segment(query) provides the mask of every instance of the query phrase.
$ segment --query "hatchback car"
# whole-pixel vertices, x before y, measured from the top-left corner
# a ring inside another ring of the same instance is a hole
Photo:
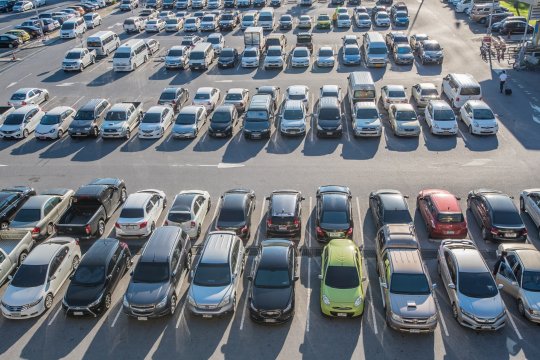
[[[38,105],[26,105],[16,109],[5,117],[3,124],[0,127],[0,138],[7,138],[16,139],[27,138],[36,128],[44,114],[45,114]]]
[[[495,135],[498,131],[498,121],[496,116],[488,104],[481,100],[468,100],[459,110],[459,116],[461,120],[468,128],[469,133],[475,135]]]
[[[307,117],[307,111],[304,104],[301,100],[287,100],[284,104],[282,108],[282,112],[280,116],[279,127],[280,134],[284,136],[288,135],[295,136],[301,136],[305,135],[306,131]]]
[[[400,85],[386,85],[381,88],[381,93],[380,100],[386,110],[388,110],[391,104],[397,104],[404,103],[404,104],[408,103],[408,98],[406,94],[404,86]]]
[[[527,230],[521,218],[520,214],[511,197],[499,191],[486,189],[480,189],[469,192],[467,199],[467,205],[481,229],[483,240],[519,241],[527,241]]]
[[[188,67],[191,48],[187,46],[181,45],[177,46],[172,46],[167,52],[164,59],[165,63],[165,69],[185,69]]]
[[[256,205],[256,198],[254,190],[244,189],[233,189],[225,192],[220,199],[220,205],[217,216],[215,226],[216,230],[232,231],[244,240],[248,240],[251,235],[251,217]]]
[[[426,226],[427,231],[429,238],[464,238],[468,235],[467,224],[457,197],[446,190],[432,189],[427,189],[419,192],[416,202],[419,211]]]
[[[284,14],[282,15],[281,15],[278,22],[279,24],[279,29],[282,30],[287,30],[292,29],[293,25],[293,17],[289,14]]]
[[[215,137],[224,137],[233,136],[234,128],[239,122],[239,116],[237,111],[235,105],[231,104],[224,104],[217,107],[213,113],[210,119],[210,123],[208,129],[208,135]]]
[[[392,52],[394,61],[397,64],[402,64],[409,65],[413,63],[414,61],[414,56],[411,48],[409,44],[405,43],[404,44],[400,43],[395,43],[394,47]]]
[[[506,308],[499,292],[501,285],[497,285],[485,261],[472,240],[443,240],[439,248],[437,257],[438,263],[438,270],[447,293],[454,318],[463,326],[476,330],[498,330],[505,326],[507,318]]]
[[[12,95],[8,101],[8,105],[16,107],[33,104],[38,105],[45,102],[49,99],[49,93],[46,89],[36,88],[21,88],[12,94]]]
[[[320,14],[317,16],[316,23],[316,27],[319,29],[330,29],[331,27],[332,22],[330,16],[327,14]]]
[[[388,112],[389,116],[389,122],[393,132],[397,136],[419,136],[421,131],[421,127],[418,120],[415,110],[411,104],[405,103],[407,104],[394,104],[390,105]]]
[[[38,316],[50,309],[53,305],[54,297],[74,270],[78,267],[81,256],[81,252],[77,241],[72,238],[58,237],[46,241],[35,247],[25,259],[15,273],[9,284],[5,289],[0,304],[0,308],[5,318],[12,319],[24,319]]]
[[[173,126],[172,133],[173,138],[196,138],[201,127],[206,121],[207,117],[207,111],[204,106],[200,105],[190,105],[182,108],[179,112],[176,118]]]
[[[302,224],[302,208],[301,204],[304,198],[300,192],[293,190],[277,190],[272,192],[270,196],[265,199],[268,201],[268,209],[266,215],[266,236],[271,237],[290,236],[299,238],[301,236]]]
[[[423,40],[419,45],[417,49],[417,53],[419,57],[422,64],[435,63],[441,65],[444,59],[443,49],[440,45],[438,41],[434,40]]]
[[[73,120],[76,111],[73,108],[65,106],[58,106],[45,113],[41,119],[40,122],[35,129],[35,137],[40,140],[49,139],[60,139],[67,132],[70,125]]]
[[[316,196],[316,212],[315,227],[317,240],[321,242],[327,242],[333,239],[342,238],[348,238],[352,239],[354,225],[351,200],[352,200],[351,190],[348,187],[336,185],[327,185],[319,187]]]
[[[424,118],[432,134],[437,135],[456,135],[458,131],[458,126],[454,112],[451,106],[445,100],[431,100],[425,109],[424,114]]]
[[[275,240],[264,240],[258,248],[258,254],[254,261],[253,271],[247,278],[253,283],[248,296],[250,317],[256,322],[263,323],[282,323],[288,321],[293,317],[295,309],[295,283],[299,279],[298,266],[298,255],[294,243],[283,239]]]
[[[169,106],[173,109],[174,113],[177,113],[181,107],[185,105],[189,100],[189,93],[187,89],[182,87],[168,87],[163,89],[159,98],[158,103],[160,105]]]
[[[361,29],[367,29],[371,28],[372,24],[372,21],[369,15],[369,14],[361,12],[355,12],[354,19],[356,26]]]
[[[198,239],[201,233],[203,223],[207,214],[211,207],[211,200],[210,195],[207,191],[197,190],[183,190],[175,196],[168,213],[165,223],[166,226],[179,226],[192,239]]]
[[[335,63],[335,56],[334,49],[330,46],[323,46],[319,48],[316,59],[316,65],[319,67],[333,67]]]
[[[321,311],[325,316],[340,317],[346,317],[350,318],[359,316],[363,314],[365,296],[364,289],[362,284],[365,279],[363,272],[363,260],[361,252],[357,245],[351,239],[333,239],[323,249],[321,265],[321,273],[318,278],[321,280],[320,301]]]
[[[309,67],[309,66],[311,62],[311,55],[309,49],[306,47],[295,47],[291,53],[291,67]]]
[[[15,186],[10,188],[5,188],[0,191],[0,230],[7,230],[9,226],[11,220],[23,205],[30,197],[35,195],[36,193],[34,189],[26,186]]]
[[[403,195],[402,193],[396,190],[390,190],[386,189],[384,190],[380,190],[370,193],[369,198],[369,202],[371,213],[377,229],[381,228],[383,225],[392,224],[414,224],[406,201],[408,197]]]
[[[239,112],[244,112],[248,102],[249,98],[249,90],[245,88],[232,88],[227,91],[224,99],[223,104],[229,104],[234,105]]]
[[[440,100],[441,98],[436,86],[431,83],[419,83],[412,86],[411,91],[412,98],[415,100],[417,107],[421,108],[427,106],[430,101],[435,100]]]
[[[340,13],[342,14],[338,14],[336,21],[336,27],[339,28],[350,28],[351,26],[351,18],[349,14],[347,13]]]
[[[244,68],[258,68],[260,63],[260,51],[258,47],[247,47],[242,54],[241,65]]]
[[[166,196],[163,191],[151,189],[146,189],[129,195],[127,199],[124,203],[118,219],[115,224],[116,236],[123,237],[141,237],[151,235],[154,230],[163,210],[166,206]]]
[[[1,35],[0,36],[0,47],[13,49],[14,48],[18,48],[21,44],[22,46],[22,40],[17,36],[9,34],[3,34]]]
[[[67,315],[76,316],[90,315],[95,316],[107,311],[112,304],[112,295],[123,276],[128,270],[132,263],[130,251],[126,243],[121,242],[116,239],[106,238],[97,240],[84,255],[79,265],[75,271],[72,277],[63,299],[62,306]]]
[[[521,213],[527,213],[537,227],[540,229],[540,189],[524,189],[520,194],[520,209]]]
[[[192,105],[198,105],[203,106],[206,110],[207,114],[213,111],[219,102],[221,95],[220,90],[216,88],[212,87],[201,87],[197,89],[197,90],[192,100]]]
[[[223,48],[219,54],[218,61],[218,67],[221,68],[235,68],[239,61],[239,55],[237,49],[233,48]]]
[[[173,121],[174,113],[172,107],[165,105],[158,105],[151,107],[145,112],[139,125],[138,134],[139,139],[160,138],[164,135],[166,130],[170,127]]]
[[[319,99],[318,106],[315,117],[316,123],[316,135],[319,137],[341,137],[343,133],[343,118],[340,101],[334,97],[324,97]]]

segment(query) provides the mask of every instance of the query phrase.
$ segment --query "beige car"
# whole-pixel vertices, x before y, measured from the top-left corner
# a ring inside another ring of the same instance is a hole
[[[419,83],[412,86],[411,91],[412,98],[414,99],[418,107],[426,107],[431,100],[440,100],[441,98],[437,88],[433,83]]]
[[[390,125],[394,134],[397,136],[420,136],[421,129],[415,110],[411,104],[393,104],[389,106],[388,112]]]

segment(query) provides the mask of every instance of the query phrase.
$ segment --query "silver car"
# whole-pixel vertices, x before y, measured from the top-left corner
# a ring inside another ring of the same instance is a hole
[[[224,231],[218,231],[209,233],[197,264],[190,274],[191,282],[187,297],[188,307],[192,314],[208,318],[234,312],[237,304],[238,297],[237,293],[239,284],[242,283],[242,277],[245,261],[245,249],[241,240],[234,232]]]
[[[526,212],[540,230],[540,189],[526,189],[521,192],[520,197],[520,208],[521,212]]]
[[[202,230],[202,225],[207,214],[211,207],[211,202],[210,195],[207,191],[197,190],[185,190],[176,195],[171,205],[165,224],[167,226],[178,226],[193,239],[198,239]]]
[[[156,225],[167,202],[165,193],[162,190],[149,189],[138,191],[133,194],[129,195],[123,206],[119,217],[115,225],[117,237],[123,237],[136,236],[134,237],[150,236],[156,228]]]
[[[25,105],[15,110],[7,116],[4,122],[0,127],[0,138],[10,138],[19,139],[28,137],[35,129],[41,120],[45,113],[40,108],[38,105]]]
[[[496,270],[496,282],[503,285],[503,290],[516,299],[519,313],[531,321],[536,323],[540,323],[540,253],[533,244],[513,243],[499,244],[497,255],[502,259],[499,266]]]
[[[501,284],[497,285],[485,261],[473,241],[469,240],[443,240],[438,251],[438,270],[449,298],[454,318],[463,326],[476,330],[498,330],[505,326],[507,318],[505,307],[499,291],[504,286]]]

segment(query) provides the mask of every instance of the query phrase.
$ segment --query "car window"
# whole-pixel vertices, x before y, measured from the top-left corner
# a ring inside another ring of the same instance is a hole
[[[513,272],[517,281],[521,284],[522,271],[522,267],[520,263],[517,263],[514,267]]]
[[[117,258],[116,254],[112,256],[109,262],[108,268],[107,269],[108,275],[112,273],[115,268],[116,264]]]
[[[514,266],[517,262],[517,258],[514,254],[510,254],[506,256],[506,260],[508,264],[512,269]]]
[[[231,256],[231,269],[235,274],[235,270],[237,265],[237,258],[238,258],[240,242],[238,241],[237,241],[234,246]]]
[[[153,195],[151,199],[152,203],[154,204],[158,204],[159,202],[160,197],[157,195]]]
[[[457,280],[456,271],[451,255],[447,252],[445,252],[445,258],[449,272],[452,283],[456,284]]]
[[[175,248],[171,261],[171,268],[173,271],[176,270],[180,258],[181,252],[180,248],[181,244],[180,244]]]
[[[198,201],[195,201],[193,206],[193,210],[196,215],[198,213],[200,208],[200,203],[199,205]]]
[[[2,264],[5,259],[5,255],[4,257],[3,253],[0,252],[0,264]]]
[[[500,274],[511,281],[516,281],[515,277],[511,269],[506,263],[502,262],[500,267],[499,270],[499,274]]]
[[[153,201],[148,201],[148,203],[147,203],[145,208],[146,212],[146,213],[150,213],[151,212],[154,205],[152,202]]]
[[[44,216],[46,216],[53,210],[56,205],[57,204],[52,201],[55,199],[51,199],[45,204],[44,209]]]

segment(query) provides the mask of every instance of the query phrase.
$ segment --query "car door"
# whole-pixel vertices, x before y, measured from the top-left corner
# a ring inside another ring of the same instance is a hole
[[[441,267],[441,276],[451,304],[458,302],[457,292],[456,290],[458,285],[458,281],[456,269],[456,265],[452,256],[448,250],[444,250],[444,260],[440,263]]]
[[[453,99],[451,92],[450,83],[449,85],[450,79],[450,75],[445,76],[442,83],[442,92],[447,95],[447,96],[449,99]]]
[[[385,252],[382,257],[382,261],[380,263],[380,273],[379,271],[380,276],[379,280],[383,304],[383,307],[388,311],[389,306],[388,305],[390,300],[389,297],[389,290],[391,285],[390,281],[391,279],[391,275],[390,262],[388,258],[388,254],[389,253]]]
[[[70,266],[67,266],[66,261],[69,250],[66,245],[59,250],[53,259],[49,268],[49,286],[48,291],[52,292],[54,296],[58,291],[67,275],[65,270]]]
[[[418,102],[419,98],[420,98],[420,94],[419,85],[414,85],[411,90],[414,100]]]
[[[537,226],[540,225],[540,195],[536,194],[537,193],[532,193],[525,197],[525,208],[530,217],[531,217]]]
[[[512,296],[517,297],[519,296],[519,290],[521,286],[522,283],[523,267],[520,261],[518,260],[514,266],[513,265],[512,271],[515,277],[516,281],[513,286],[509,287],[508,291]]]
[[[206,207],[207,209],[206,201],[203,196],[197,196],[194,202],[194,217],[197,224],[197,226],[202,225],[203,219],[204,221],[204,216],[206,213]]]
[[[181,264],[182,264],[181,258],[182,254],[182,243],[181,239],[179,239],[173,251],[170,264],[171,268],[171,284],[175,295],[180,293],[181,284],[180,280],[182,273],[182,268]]]
[[[379,200],[377,196],[372,196],[370,199],[370,206],[373,219],[377,228],[381,227],[380,226],[379,213]]]
[[[514,274],[511,268],[505,258],[500,264],[499,268],[495,277],[497,284],[503,284],[503,290],[513,296],[517,295],[516,288],[518,283],[517,282]]]
[[[0,285],[3,284],[3,283],[5,279],[11,271],[12,269],[10,265],[8,263],[6,256],[5,256],[3,251],[0,251]]]
[[[479,200],[478,196],[477,196],[473,194],[473,195],[470,196],[469,201],[469,207],[479,227],[482,223],[481,216],[479,208],[480,207]]]
[[[479,213],[481,220],[481,225],[487,229],[490,229],[492,225],[492,211],[487,202],[485,198],[479,198],[478,207]]]
[[[52,223],[55,224],[59,217],[58,212],[58,206],[62,200],[58,197],[54,197],[50,199],[49,199],[44,206],[43,211],[43,216],[40,222],[44,223],[45,224]]]
[[[433,107],[431,103],[429,103],[425,110],[425,120],[427,124],[430,128],[433,126]]]
[[[466,104],[461,108],[460,112],[461,118],[464,123],[468,126],[471,124],[472,112],[472,108],[471,110],[470,104]]]
[[[113,292],[122,276],[123,275],[122,266],[125,261],[124,252],[120,246],[118,246],[114,254],[109,263],[108,268],[109,283],[107,285],[109,292]]]
[[[31,109],[26,115],[23,122],[23,129],[27,129],[30,132],[34,130],[40,119],[35,115],[40,111],[37,109]]]
[[[231,271],[235,290],[240,282],[240,280],[239,271],[240,263],[239,259],[240,241],[237,240],[233,246],[233,249],[231,255]]]

